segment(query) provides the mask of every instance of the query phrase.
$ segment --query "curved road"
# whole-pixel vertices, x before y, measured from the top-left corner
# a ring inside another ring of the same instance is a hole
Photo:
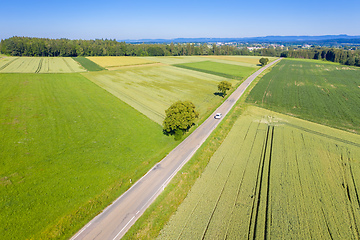
[[[281,59],[277,59],[254,73],[244,81],[212,115],[190,135],[174,149],[161,161],[151,169],[128,190],[72,237],[71,240],[83,240],[92,239],[111,240],[120,239],[136,221],[163,190],[168,183],[183,166],[188,161],[216,127],[222,119],[214,119],[214,114],[218,112],[225,116],[238,100],[249,85],[260,73]]]

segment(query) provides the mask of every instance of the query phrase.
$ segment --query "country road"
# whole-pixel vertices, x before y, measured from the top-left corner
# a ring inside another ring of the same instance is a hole
[[[216,127],[222,119],[214,119],[214,114],[218,112],[223,114],[223,119],[241,96],[250,84],[261,72],[281,59],[277,59],[276,61],[272,62],[258,70],[244,81],[228,98],[221,106],[190,135],[174,149],[162,160],[151,169],[128,190],[72,237],[71,240],[90,239],[113,240],[121,238],[143,213],[163,190],[168,183],[183,166],[188,161]]]

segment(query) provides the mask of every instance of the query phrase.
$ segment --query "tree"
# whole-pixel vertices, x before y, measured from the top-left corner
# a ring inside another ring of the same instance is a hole
[[[268,64],[269,60],[268,58],[260,58],[259,63],[262,65],[260,66],[264,66]]]
[[[229,90],[230,90],[231,86],[232,86],[230,82],[226,81],[221,81],[218,85],[218,90],[222,93],[222,97],[224,97],[226,95],[226,91]]]
[[[178,101],[173,104],[165,111],[166,115],[163,124],[163,129],[165,133],[171,135],[175,135],[175,140],[180,140],[182,135],[189,129],[194,125],[194,120],[199,117],[199,113],[195,111],[195,106],[192,102],[186,101]]]

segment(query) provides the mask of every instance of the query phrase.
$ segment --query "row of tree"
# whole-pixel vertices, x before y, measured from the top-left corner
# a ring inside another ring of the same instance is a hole
[[[284,50],[278,47],[277,48],[270,46],[266,48],[256,49],[250,51],[245,47],[240,48],[236,46],[225,45],[217,46],[216,44],[208,45],[207,43],[194,45],[194,43],[178,44],[131,44],[106,39],[86,40],[53,39],[43,38],[14,37],[5,39],[0,42],[0,52],[7,55],[16,56],[56,56],[65,57],[88,56],[180,56],[203,55],[243,55],[285,57],[315,59],[321,59],[348,65],[360,66],[360,50],[348,50],[332,48],[324,48],[294,49]]]
[[[320,59],[352,66],[360,66],[360,50],[349,50],[329,48],[311,48],[309,49],[302,49],[285,51],[281,53],[281,57],[301,58],[310,59]]]
[[[115,40],[102,39],[92,40],[80,40],[58,39],[39,38],[19,37],[12,37],[1,41],[0,46],[1,53],[14,56],[56,56],[65,57],[88,56],[180,56],[203,55],[244,55],[267,56],[280,56],[282,50],[273,48],[258,49],[250,51],[246,48],[239,48],[235,46],[225,45],[218,46],[215,44],[209,45],[205,43],[196,45],[194,43],[180,44],[128,44],[124,42],[119,42]]]

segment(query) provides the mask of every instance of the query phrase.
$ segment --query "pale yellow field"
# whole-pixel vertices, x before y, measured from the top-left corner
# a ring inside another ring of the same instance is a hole
[[[113,70],[115,67],[115,69],[123,66],[148,64],[155,63],[157,63],[156,62],[143,58],[138,57],[120,56],[100,56],[98,57],[86,57],[90,60],[94,62],[102,67]]]
[[[69,57],[6,57],[1,59],[0,60],[0,73],[62,73],[83,72],[87,71],[83,67],[71,58]]]

